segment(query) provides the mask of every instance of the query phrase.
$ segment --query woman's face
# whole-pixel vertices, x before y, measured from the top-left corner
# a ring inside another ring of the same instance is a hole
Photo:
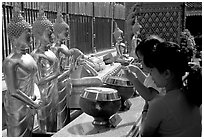
[[[140,52],[140,51],[137,52],[138,58],[142,66],[144,72],[148,72],[149,73],[150,72],[150,68],[147,67],[144,63],[144,57]]]
[[[167,82],[165,81],[167,81],[166,78],[165,74],[164,73],[160,73],[157,68],[153,67],[155,68],[151,68],[150,73],[150,74],[152,77],[152,79],[157,86],[158,87],[162,87],[160,88],[166,87]]]

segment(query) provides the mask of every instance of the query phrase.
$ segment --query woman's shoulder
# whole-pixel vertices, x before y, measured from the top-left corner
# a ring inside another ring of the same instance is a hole
[[[150,101],[149,102],[150,105],[157,107],[163,107],[165,105],[164,100],[164,95],[156,94],[154,98]]]
[[[164,96],[162,96],[158,94],[150,101],[149,102],[149,108],[148,112],[149,110],[149,115],[153,116],[154,118],[156,115],[157,119],[163,119],[166,115],[166,111],[168,106],[167,105],[164,101]]]

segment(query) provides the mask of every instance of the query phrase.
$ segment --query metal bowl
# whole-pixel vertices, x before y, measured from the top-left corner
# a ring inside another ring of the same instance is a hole
[[[129,106],[126,107],[125,104],[124,104],[127,99],[131,98],[134,93],[134,87],[132,83],[126,78],[121,76],[122,77],[116,76],[110,76],[110,77],[106,79],[104,83],[106,84],[102,86],[110,88],[112,88],[117,90],[119,95],[121,96],[121,111],[128,109],[129,109]]]
[[[111,76],[105,80],[105,83],[111,85],[123,87],[131,87],[129,88],[133,87],[133,85],[128,79],[124,77],[115,76]]]
[[[109,88],[101,87],[89,87],[83,90],[85,91],[80,95],[80,99],[79,104],[81,108],[82,111],[89,115],[94,117],[94,122],[93,120],[92,124],[97,125],[108,125],[109,123],[109,118],[113,115],[118,112],[121,106],[121,97],[118,95],[117,90]]]

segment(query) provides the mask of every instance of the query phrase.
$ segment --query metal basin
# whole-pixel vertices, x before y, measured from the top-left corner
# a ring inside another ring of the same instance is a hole
[[[118,112],[121,106],[121,97],[118,95],[117,90],[109,88],[99,87],[91,87],[84,89],[84,92],[80,95],[80,99],[79,104],[83,112],[84,112],[89,115],[94,117],[94,121],[91,123],[94,125],[108,125],[109,123],[109,118],[113,115]]]
[[[129,109],[130,106],[126,106],[125,101],[132,97],[132,96],[134,93],[133,85],[127,78],[120,76],[122,77],[116,76],[110,76],[109,79],[108,77],[104,83],[106,84],[102,86],[110,88],[112,88],[117,90],[119,95],[121,96],[121,111],[128,109]]]

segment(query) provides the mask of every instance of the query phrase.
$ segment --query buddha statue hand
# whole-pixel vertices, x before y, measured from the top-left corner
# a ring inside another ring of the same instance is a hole
[[[76,61],[77,62],[75,62],[77,66],[82,65],[84,65],[86,62],[86,60],[80,56],[79,56]]]
[[[32,112],[32,115],[34,115],[38,112],[36,111],[39,110],[41,108],[42,102],[40,99],[36,99],[34,102],[34,103],[33,107],[30,107]],[[31,99],[33,99],[32,97]]]
[[[39,109],[40,108],[42,103],[41,99],[37,99],[34,101],[35,105],[35,109]]]
[[[30,108],[39,109],[42,103],[41,99],[36,97],[36,95],[34,95],[30,97],[32,100],[34,104],[33,103],[33,107]]]
[[[36,59],[40,60],[38,61],[41,62],[41,60],[46,59],[47,59],[47,56],[43,54],[39,53],[40,54],[35,55]]]
[[[69,62],[69,68],[66,68],[71,72],[75,69],[73,61],[73,58],[71,57],[70,56],[69,60],[68,64]]]
[[[74,62],[73,60],[74,64],[75,69],[76,68],[85,62],[85,58],[84,60],[83,55],[79,55],[76,59]]]

